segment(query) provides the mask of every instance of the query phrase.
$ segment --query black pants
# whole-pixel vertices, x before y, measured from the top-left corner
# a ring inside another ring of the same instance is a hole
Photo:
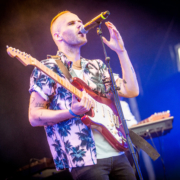
[[[103,159],[98,159],[96,165],[81,167],[73,168],[71,172],[72,176],[73,176],[74,180],[115,180],[136,180],[133,169],[128,160],[125,154],[121,155]]]

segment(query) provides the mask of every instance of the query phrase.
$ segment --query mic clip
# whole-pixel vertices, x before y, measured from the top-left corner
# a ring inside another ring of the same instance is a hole
[[[85,26],[81,26],[80,29],[81,33],[86,34],[88,33],[88,29],[87,32],[84,27]]]

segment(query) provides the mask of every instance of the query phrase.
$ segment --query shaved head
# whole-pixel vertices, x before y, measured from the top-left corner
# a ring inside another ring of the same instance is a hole
[[[70,13],[72,12],[65,10],[67,11],[63,11],[57,14],[52,20],[50,26],[50,31],[53,38],[53,33],[59,30],[57,26],[58,22],[57,22],[59,17],[63,15],[63,14]]]
[[[81,33],[80,32],[80,28],[83,24],[81,19],[75,14],[70,12],[71,11],[63,11],[55,16],[51,22],[50,29],[52,37],[55,43],[58,47],[60,49],[64,48],[68,46],[73,46],[80,47],[86,43],[87,42],[86,35]]]

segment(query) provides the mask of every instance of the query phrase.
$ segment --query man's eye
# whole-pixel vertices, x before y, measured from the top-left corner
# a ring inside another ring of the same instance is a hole
[[[69,22],[68,25],[72,25],[76,23],[73,21],[71,22]]]

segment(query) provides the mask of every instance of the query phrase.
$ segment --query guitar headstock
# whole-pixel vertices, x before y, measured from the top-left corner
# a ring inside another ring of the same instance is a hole
[[[154,121],[166,118],[170,117],[170,112],[168,109],[168,111],[157,113],[154,114],[149,117],[150,122],[151,121]]]
[[[31,64],[31,61],[32,57],[28,54],[24,52],[22,52],[17,49],[10,47],[7,46],[7,52],[9,56],[13,58],[16,57],[20,62],[26,66]]]

